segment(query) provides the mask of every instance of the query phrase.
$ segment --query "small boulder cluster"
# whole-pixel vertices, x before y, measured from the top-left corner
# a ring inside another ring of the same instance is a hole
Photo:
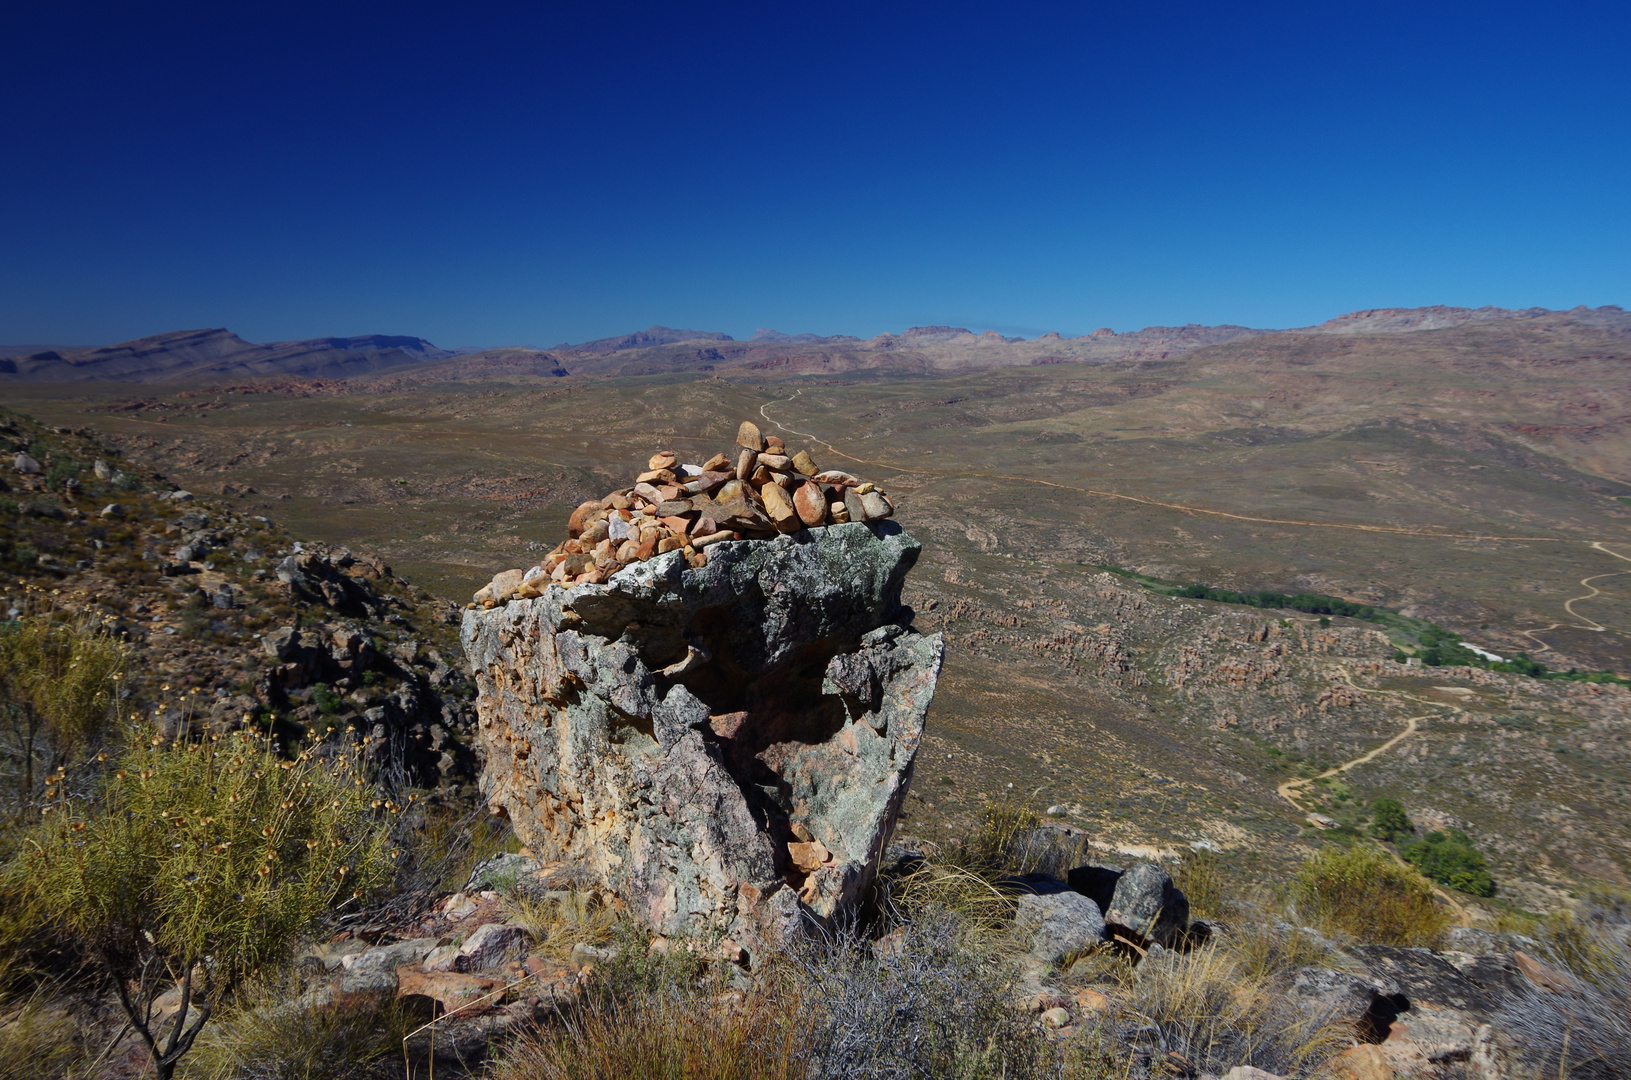
[[[663,450],[653,455],[633,486],[577,506],[568,523],[569,537],[532,569],[507,571],[474,595],[475,604],[491,609],[510,599],[534,599],[550,585],[601,584],[627,565],[678,550],[693,569],[706,565],[708,547],[725,541],[760,540],[824,525],[876,521],[894,516],[895,508],[888,496],[874,485],[841,470],[820,470],[807,449],[791,454],[781,438],[763,435],[755,423],[743,422],[738,432],[733,456],[720,452],[700,465],[681,463],[675,452]]]

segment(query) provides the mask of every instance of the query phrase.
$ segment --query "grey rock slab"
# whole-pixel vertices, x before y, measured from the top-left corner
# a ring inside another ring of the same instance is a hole
[[[1371,978],[1396,984],[1412,1010],[1452,1010],[1479,1016],[1490,1016],[1511,998],[1524,992],[1527,984],[1510,956],[1471,956],[1422,948],[1407,948],[1383,945],[1356,945],[1347,950],[1360,963]]]
[[[456,970],[460,951],[460,946],[450,944],[437,947],[427,954],[421,965],[422,970],[428,973],[439,972],[450,972]]]
[[[409,940],[367,949],[355,957],[346,968],[347,973],[384,972],[394,973],[400,965],[421,963],[427,955],[442,943],[437,937]]]
[[[1103,941],[1105,937],[1105,921],[1098,907],[1088,898],[1071,890],[1045,894],[1024,894],[1019,897],[1014,923],[1015,932],[1028,941],[1030,954],[1049,963],[1056,963]]]
[[[1286,994],[1301,1004],[1307,1014],[1354,1025],[1368,1040],[1377,1041],[1385,1038],[1391,1024],[1408,1005],[1397,984],[1385,979],[1317,966],[1309,966],[1298,970]]]
[[[495,967],[518,955],[523,947],[525,934],[519,927],[497,923],[489,923],[478,927],[460,947],[456,967],[458,971],[478,971]]]
[[[763,541],[728,541],[712,545],[707,566],[691,569],[677,551],[632,564],[601,585],[549,586],[539,597],[463,614],[462,641],[476,682],[484,793],[552,874],[611,891],[634,913],[665,934],[723,934],[754,955],[811,919],[823,922],[851,906],[874,874],[906,792],[943,655],[942,639],[911,630],[899,591],[921,548],[894,523],[813,528]],[[793,865],[788,847],[794,823],[807,830],[832,856],[806,872]]]

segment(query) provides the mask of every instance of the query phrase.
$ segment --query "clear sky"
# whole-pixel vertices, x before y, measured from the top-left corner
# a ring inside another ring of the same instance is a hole
[[[1288,327],[1371,306],[1631,304],[1631,5],[1616,3],[847,3],[362,3],[11,0],[0,8],[0,343],[100,344],[175,329],[225,325],[253,341],[367,333],[419,334],[441,345],[558,344],[662,324],[748,336],[756,328],[864,335],[940,322],[1024,335],[1193,322]]]

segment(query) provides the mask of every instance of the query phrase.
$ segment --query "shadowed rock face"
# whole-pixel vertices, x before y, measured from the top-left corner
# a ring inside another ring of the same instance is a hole
[[[806,913],[825,920],[849,905],[870,880],[904,798],[943,655],[942,639],[914,632],[899,592],[921,546],[889,521],[812,529],[770,540],[718,543],[704,568],[688,569],[678,551],[632,565],[604,585],[552,586],[541,597],[465,614],[461,638],[477,678],[484,791],[552,875],[601,885],[664,933],[722,933],[751,953],[796,931]]]

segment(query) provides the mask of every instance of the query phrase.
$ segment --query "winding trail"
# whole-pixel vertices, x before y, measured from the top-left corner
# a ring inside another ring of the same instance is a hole
[[[1367,763],[1416,733],[1421,721],[1434,717],[1438,713],[1430,712],[1406,718],[1403,730],[1375,748],[1351,760],[1312,777],[1298,778],[1285,781],[1276,788],[1276,793],[1300,812],[1308,812],[1297,800],[1297,793],[1323,779],[1340,774],[1361,764]],[[1449,710],[1451,714],[1465,712],[1463,708],[1453,704],[1433,701],[1408,692],[1360,686],[1354,682],[1349,668],[1338,665],[1344,684],[1357,692],[1409,699],[1439,709]]]
[[[1630,569],[1589,576],[1580,580],[1579,584],[1591,591],[1564,602],[1564,610],[1573,617],[1591,625],[1556,623],[1533,630],[1518,630],[1540,646],[1539,652],[1552,651],[1551,646],[1536,635],[1555,629],[1565,628],[1589,630],[1603,632],[1607,627],[1576,611],[1573,607],[1575,603],[1591,599],[1602,594],[1600,590],[1590,583],[1596,580],[1630,574]],[[1623,561],[1631,562],[1631,557],[1615,552],[1600,541],[1589,541],[1591,547]]]

